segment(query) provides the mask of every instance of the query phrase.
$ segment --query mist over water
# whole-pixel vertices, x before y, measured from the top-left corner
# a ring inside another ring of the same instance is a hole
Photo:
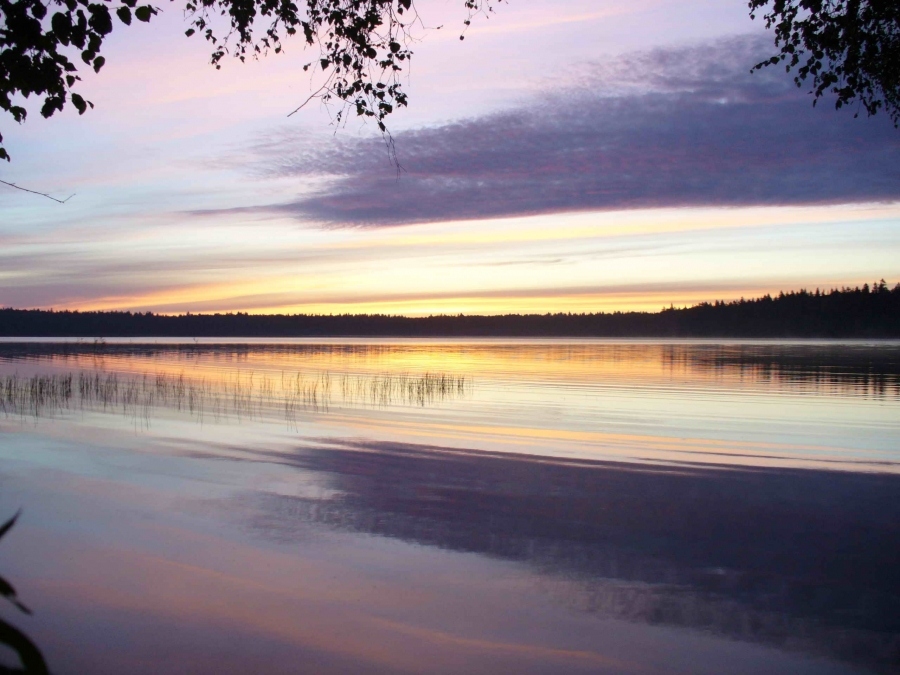
[[[900,342],[300,340],[296,341],[0,342],[0,509],[25,513],[4,544],[3,570],[35,614],[15,621],[43,651],[52,672],[159,672],[160,658],[175,672],[421,672],[596,672],[895,672],[900,666],[900,572]]]

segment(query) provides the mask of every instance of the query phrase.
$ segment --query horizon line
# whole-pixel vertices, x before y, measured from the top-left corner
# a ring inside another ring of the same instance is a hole
[[[461,318],[576,316],[627,315],[631,314],[656,315],[675,310],[687,310],[702,307],[730,306],[794,296],[812,295],[825,296],[841,293],[872,293],[883,291],[900,293],[900,281],[891,287],[883,278],[871,285],[834,287],[827,290],[816,287],[814,291],[803,287],[797,290],[781,291],[776,295],[769,293],[754,297],[729,300],[718,299],[710,301],[701,301],[691,305],[675,306],[673,302],[668,306],[663,305],[659,310],[623,310],[605,311],[601,310],[590,312],[554,311],[517,313],[513,312],[490,314],[442,313],[414,316],[400,314],[378,313],[259,313],[236,310],[209,312],[193,312],[189,310],[182,313],[172,313],[123,309],[68,309],[0,307],[0,312],[38,312],[60,314],[130,314],[134,316],[149,316],[167,318],[240,316],[255,317],[307,317],[311,318],[332,317],[377,317],[397,319],[420,320],[432,318]]]

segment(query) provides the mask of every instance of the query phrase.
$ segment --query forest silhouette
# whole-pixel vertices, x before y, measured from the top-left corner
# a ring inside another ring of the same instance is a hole
[[[230,313],[171,315],[122,311],[71,311],[0,309],[0,337],[77,337],[88,338],[123,337],[578,337],[736,337],[759,338],[900,338],[900,282],[891,289],[883,280],[870,286],[835,289],[827,292],[802,290],[733,301],[706,302],[683,308],[669,307],[658,312],[568,313],[485,315],[439,315],[412,317],[378,314],[311,315],[305,314],[252,315],[244,312]]]

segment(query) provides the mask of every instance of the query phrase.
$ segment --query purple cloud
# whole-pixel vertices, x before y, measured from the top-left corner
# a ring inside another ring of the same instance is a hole
[[[258,145],[253,150],[264,174],[281,177],[334,176],[326,189],[293,202],[255,207],[250,210],[281,213],[336,226],[385,226],[419,222],[504,217],[577,211],[661,207],[824,204],[900,200],[900,134],[885,116],[854,119],[851,111],[835,111],[826,100],[814,108],[810,96],[777,67],[751,74],[749,69],[773,51],[767,38],[745,37],[699,46],[642,53],[591,68],[579,84],[547,93],[527,104],[508,111],[436,127],[398,133],[394,140],[404,172],[397,181],[380,138],[336,141],[331,145],[295,150],[289,136]]]

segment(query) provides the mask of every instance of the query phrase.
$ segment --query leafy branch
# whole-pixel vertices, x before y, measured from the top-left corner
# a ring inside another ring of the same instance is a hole
[[[81,79],[73,59],[79,59],[98,73],[106,61],[100,52],[104,39],[113,29],[113,13],[124,25],[130,25],[133,17],[146,23],[158,10],[150,5],[137,6],[137,0],[121,0],[117,2],[92,2],[88,0],[0,0],[0,110],[10,113],[15,121],[21,123],[27,118],[27,109],[17,101],[17,97],[29,98],[33,95],[42,98],[40,112],[45,119],[62,110],[68,101],[82,114],[94,105],[73,89]],[[0,134],[0,159],[11,159],[2,144],[3,138]]]
[[[299,34],[307,46],[318,46],[319,58],[303,67],[305,72],[319,68],[325,75],[324,83],[311,98],[341,104],[334,121],[341,123],[349,112],[375,121],[379,130],[389,138],[384,118],[409,102],[400,77],[412,56],[413,26],[422,24],[412,0],[305,0],[298,5],[294,0],[186,0],[185,14],[190,26],[185,33],[189,37],[200,33],[212,46],[211,62],[218,70],[229,53],[241,61],[283,51],[282,39]],[[114,17],[128,27],[134,19],[147,23],[160,9],[134,0],[0,0],[0,107],[21,124],[28,114],[18,98],[41,97],[40,113],[48,118],[71,103],[81,115],[94,106],[74,89],[81,78],[75,63],[78,59],[98,73],[107,61],[100,53],[104,40],[113,31]],[[474,13],[491,11],[490,0],[463,0],[470,16],[463,22],[468,26]],[[0,134],[0,159],[10,159]]]
[[[895,0],[750,0],[751,19],[761,12],[767,28],[775,32],[775,44],[781,52],[755,66],[753,70],[783,63],[787,72],[795,71],[794,81],[799,87],[810,81],[815,104],[826,92],[836,96],[835,107],[839,109],[855,102],[871,116],[884,108],[896,126],[900,123],[900,4]]]

